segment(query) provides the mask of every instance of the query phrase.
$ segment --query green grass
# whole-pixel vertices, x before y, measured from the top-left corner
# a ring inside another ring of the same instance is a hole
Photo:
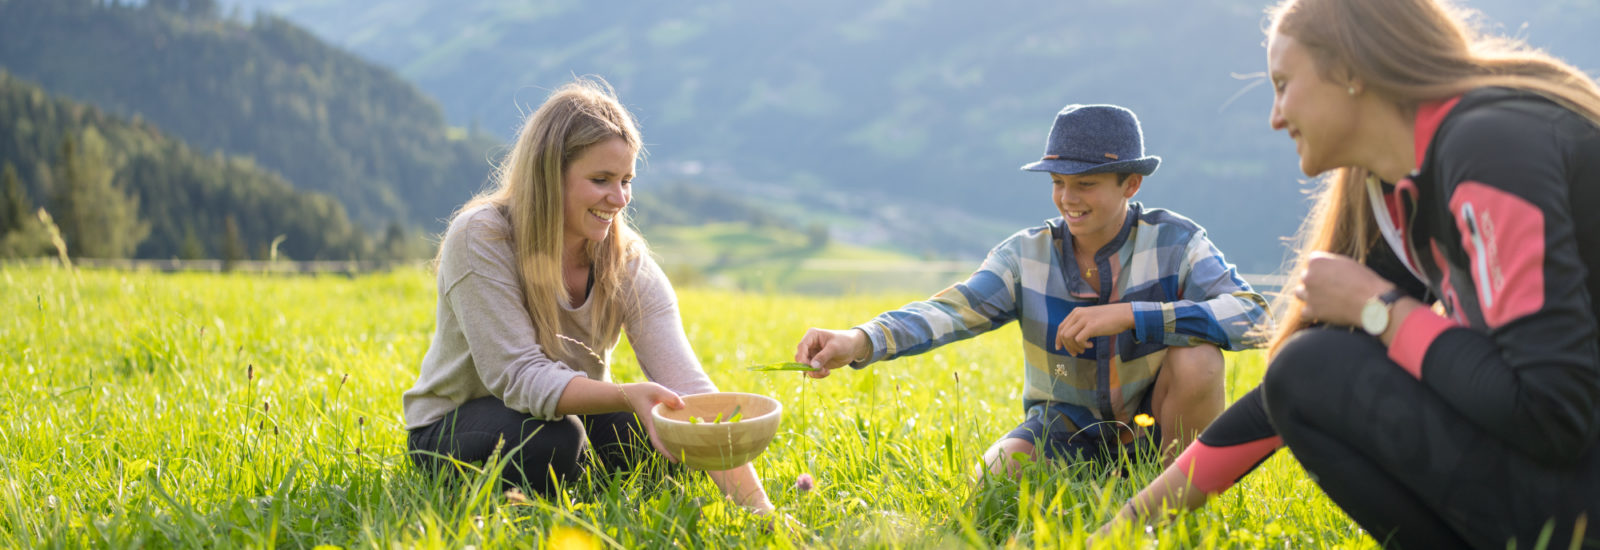
[[[981,262],[944,262],[944,267],[932,269],[918,258],[903,253],[831,242],[819,247],[811,246],[803,233],[775,226],[753,227],[744,223],[712,223],[696,226],[670,226],[655,228],[650,235],[651,248],[673,280],[697,285],[765,293],[782,293],[821,296],[881,292],[930,294],[970,274]]]
[[[770,394],[786,406],[780,434],[756,464],[776,505],[806,527],[777,533],[723,501],[707,477],[691,473],[655,481],[636,476],[576,483],[557,499],[509,500],[482,474],[456,486],[429,482],[405,458],[399,395],[413,383],[433,327],[434,290],[430,274],[413,271],[353,278],[102,272],[0,265],[0,490],[0,547],[437,547],[549,547],[558,532],[607,546],[662,547],[1056,546],[1083,548],[1083,539],[1156,471],[1138,466],[1127,480],[1090,468],[1045,464],[1029,466],[1020,482],[973,487],[967,474],[986,445],[1020,421],[1020,359],[1014,327],[926,354],[816,381],[788,372],[751,372],[745,367],[788,360],[806,326],[845,327],[919,296],[810,297],[686,289],[679,292],[687,334],[713,379],[722,389]],[[1372,547],[1372,543],[1323,496],[1285,452],[1204,509],[1109,542],[1114,547]],[[1259,353],[1229,354],[1230,398],[1251,387],[1263,371]],[[614,367],[621,380],[641,380],[636,360],[624,349]],[[800,473],[815,475],[816,489],[802,495],[792,485]]]

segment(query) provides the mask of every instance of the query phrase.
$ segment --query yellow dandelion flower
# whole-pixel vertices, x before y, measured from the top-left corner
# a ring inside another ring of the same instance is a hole
[[[1155,424],[1155,420],[1151,415],[1142,413],[1135,416],[1134,419],[1135,424],[1141,427],[1150,427]]]
[[[581,529],[569,526],[558,526],[551,530],[548,548],[552,550],[596,550],[600,548],[599,541],[589,533]]]

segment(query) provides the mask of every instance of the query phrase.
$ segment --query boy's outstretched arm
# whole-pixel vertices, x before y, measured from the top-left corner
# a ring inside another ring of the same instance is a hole
[[[980,267],[966,281],[954,284],[927,299],[909,303],[899,309],[883,312],[869,321],[848,330],[808,329],[797,347],[795,360],[818,369],[807,374],[817,379],[828,376],[831,370],[850,364],[859,368],[874,362],[923,353],[943,345],[972,337],[1004,325],[1017,318],[1017,297],[1020,290],[1018,258],[1023,247],[1033,242],[1025,239],[1039,229],[1021,231],[992,249]]]
[[[806,374],[814,378],[826,378],[832,370],[859,361],[863,361],[872,351],[870,339],[861,329],[834,330],[815,328],[809,328],[797,347],[795,361],[808,364],[817,369]]]

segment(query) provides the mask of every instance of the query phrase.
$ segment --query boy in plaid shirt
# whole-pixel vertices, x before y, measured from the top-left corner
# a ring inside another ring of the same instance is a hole
[[[1021,169],[1051,173],[1054,202],[1062,216],[1018,232],[994,248],[974,275],[926,300],[912,303],[848,330],[809,329],[798,346],[795,359],[819,369],[809,375],[820,379],[847,363],[859,369],[871,363],[919,353],[992,330],[1014,320],[1020,323],[1024,350],[1024,421],[985,451],[984,460],[988,473],[1014,475],[1016,455],[1074,460],[1104,460],[1124,452],[1148,454],[1154,441],[1167,462],[1219,414],[1224,405],[1224,363],[1220,349],[1239,350],[1260,346],[1261,323],[1270,323],[1265,300],[1252,290],[1194,222],[1167,210],[1146,208],[1130,200],[1161,160],[1144,154],[1141,129],[1133,112],[1113,105],[1070,105],[1058,114],[1048,139],[1045,157]]]

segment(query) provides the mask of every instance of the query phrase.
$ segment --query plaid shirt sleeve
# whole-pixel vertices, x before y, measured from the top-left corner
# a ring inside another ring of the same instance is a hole
[[[1132,302],[1135,319],[1135,339],[1141,342],[1156,340],[1172,346],[1190,346],[1205,342],[1233,351],[1255,348],[1264,345],[1271,320],[1265,299],[1248,285],[1206,236],[1204,231],[1197,231],[1190,240],[1178,265],[1180,299],[1172,302]]]
[[[1019,276],[1017,238],[1013,237],[992,250],[979,269],[965,281],[951,286],[926,300],[910,303],[899,309],[883,313],[872,320],[856,327],[868,335],[872,344],[872,352],[868,359],[852,365],[858,368],[877,361],[918,354],[949,343],[973,337],[1002,326],[1015,319]]]

